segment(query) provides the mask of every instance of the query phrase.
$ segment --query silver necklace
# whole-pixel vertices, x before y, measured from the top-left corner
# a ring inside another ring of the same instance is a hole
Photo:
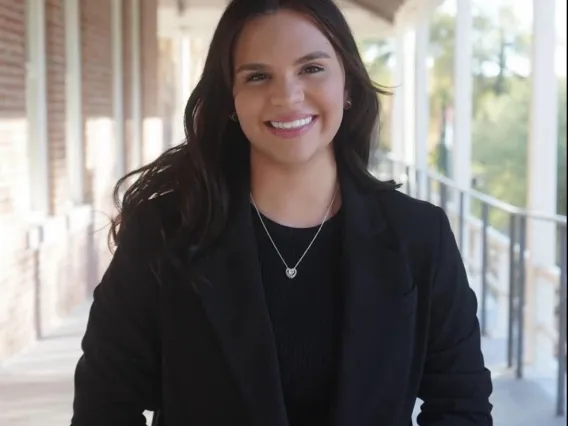
[[[302,255],[293,267],[289,267],[269,232],[265,224],[261,214],[251,194],[250,197],[252,203],[256,211],[260,221],[264,229],[274,248],[281,260],[285,267],[285,273],[288,278],[291,279],[295,278],[297,275],[297,268],[304,258],[317,238],[323,226],[327,220],[329,215],[338,191],[337,192],[337,187],[323,219],[317,231],[306,249]]]

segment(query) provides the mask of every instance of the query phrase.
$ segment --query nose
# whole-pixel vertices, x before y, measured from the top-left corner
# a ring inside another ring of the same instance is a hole
[[[300,82],[294,78],[284,78],[282,79],[274,80],[271,92],[271,101],[272,105],[280,107],[289,107],[295,105],[304,101],[304,91]]]

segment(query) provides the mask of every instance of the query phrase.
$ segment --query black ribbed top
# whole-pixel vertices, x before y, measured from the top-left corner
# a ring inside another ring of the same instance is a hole
[[[342,315],[341,260],[341,223],[339,213],[325,223],[318,237],[298,267],[297,276],[293,279],[287,278],[284,265],[266,234],[253,207],[252,214],[258,245],[259,258],[266,300],[272,322],[278,357],[283,390],[290,426],[328,426],[336,392],[336,383],[340,344]],[[279,250],[289,266],[293,267],[310,243],[318,228],[290,228],[276,223],[263,216],[264,222]]]

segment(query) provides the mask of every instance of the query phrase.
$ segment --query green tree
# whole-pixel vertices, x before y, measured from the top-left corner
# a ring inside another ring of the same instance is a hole
[[[359,48],[370,76],[374,83],[384,89],[388,90],[392,89],[392,64],[394,57],[394,51],[392,39],[379,39],[381,40],[370,39],[359,42]],[[377,148],[386,151],[390,149],[390,126],[392,114],[392,97],[388,96],[380,97],[381,109],[380,123],[378,123],[377,144]]]
[[[515,205],[526,206],[527,188],[527,156],[528,124],[530,120],[530,82],[527,76],[520,74],[512,65],[515,59],[529,59],[531,34],[520,26],[512,7],[502,7],[497,14],[491,15],[480,9],[474,11],[472,38],[473,48],[472,68],[473,88],[472,169],[479,180],[478,189],[492,196]],[[444,151],[447,125],[446,112],[453,107],[454,73],[455,17],[438,9],[431,18],[430,39],[430,56],[432,65],[430,71],[430,146],[436,147],[431,153],[430,162],[443,171],[444,156],[450,154]],[[560,81],[559,111],[558,174],[558,211],[566,215],[566,79]],[[371,41],[361,45],[363,51],[374,50],[367,65],[375,81],[391,83],[387,73],[391,72],[389,65],[393,55],[393,42]],[[505,222],[505,217],[496,215],[493,221],[496,226],[502,226]]]
[[[527,148],[530,93],[524,81],[517,79],[512,79],[506,82],[512,89],[502,95],[491,92],[485,93],[480,102],[480,106],[474,120],[472,131],[472,157],[480,178],[478,184],[477,189],[494,197],[511,204],[521,206],[526,205],[527,171]],[[506,225],[507,216],[501,213],[493,213],[492,218],[492,225],[501,227]]]

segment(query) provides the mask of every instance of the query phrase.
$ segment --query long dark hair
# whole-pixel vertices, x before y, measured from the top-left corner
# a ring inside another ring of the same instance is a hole
[[[356,43],[344,16],[332,0],[232,0],[222,15],[212,39],[202,75],[186,105],[184,122],[186,139],[183,143],[166,151],[155,161],[129,173],[117,182],[113,195],[120,214],[112,221],[110,235],[115,244],[119,243],[121,231],[144,203],[166,193],[175,192],[178,217],[170,238],[173,233],[192,235],[192,244],[199,248],[207,245],[216,239],[223,230],[227,221],[230,194],[229,181],[234,178],[233,173],[243,173],[243,169],[248,167],[249,144],[239,125],[229,118],[234,110],[232,91],[233,77],[233,47],[244,25],[252,18],[284,8],[296,11],[310,17],[331,42],[342,61],[345,71],[347,88],[353,105],[345,114],[337,135],[333,142],[337,158],[341,159],[359,182],[381,189],[395,189],[395,182],[380,182],[368,172],[368,164],[380,110],[379,96],[388,92],[372,82],[359,55]],[[138,175],[137,179],[125,192],[120,201],[121,186],[132,177]],[[165,245],[164,219],[158,224]]]

